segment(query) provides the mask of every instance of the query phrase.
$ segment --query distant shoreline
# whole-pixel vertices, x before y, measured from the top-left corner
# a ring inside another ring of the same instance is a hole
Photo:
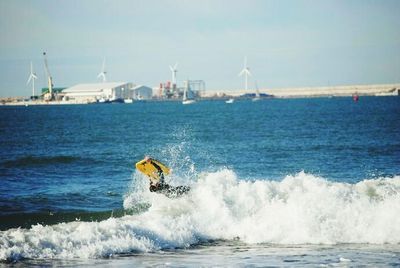
[[[295,98],[326,97],[330,97],[351,96],[356,94],[362,96],[385,96],[400,95],[400,84],[396,83],[397,84],[387,84],[365,85],[334,86],[314,87],[285,88],[267,89],[259,89],[259,93],[272,95],[276,98]],[[243,90],[233,90],[229,91],[215,90],[207,90],[206,96],[221,96],[236,97],[248,93],[254,93],[256,89],[251,89],[246,92]]]
[[[259,93],[265,97],[261,97],[262,99],[275,98],[313,98],[336,97],[349,97],[354,95],[363,96],[400,96],[400,84],[381,84],[379,85],[361,85],[343,86],[321,87],[284,88],[278,89],[258,89]],[[18,106],[41,105],[65,105],[88,104],[94,104],[93,102],[83,101],[55,101],[33,100],[28,100],[21,97],[9,97],[5,98],[0,98],[0,106]],[[250,90],[206,90],[198,100],[224,100],[229,98],[244,99],[250,99],[257,90],[254,89]],[[153,94],[153,99],[141,100],[139,101],[182,101],[178,98],[170,99],[155,98]],[[135,100],[132,102],[137,102],[140,100]]]
[[[83,102],[54,101],[47,102],[45,101],[22,101],[18,102],[11,102],[1,103],[0,106],[53,106],[76,105],[101,105],[99,106],[108,105],[114,105],[112,104],[91,103]],[[274,96],[261,98],[261,100],[276,99],[301,99],[310,98],[308,99],[315,98],[347,98],[352,96],[344,95],[339,96],[339,95],[334,96],[328,95],[308,95],[306,96],[298,96],[276,97]],[[150,99],[146,100],[142,100],[134,101],[133,105],[137,102],[181,102],[181,100],[175,99]],[[228,95],[223,97],[207,97],[199,99],[199,101],[224,101],[229,99]],[[358,96],[379,97],[393,97],[398,95],[360,95]],[[251,100],[251,98],[238,97],[237,99],[238,101],[243,100]],[[115,104],[119,104],[132,105],[132,104],[117,103]]]

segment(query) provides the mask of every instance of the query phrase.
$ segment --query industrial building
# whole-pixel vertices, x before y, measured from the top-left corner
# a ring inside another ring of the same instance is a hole
[[[147,86],[139,85],[137,86],[135,86],[132,90],[132,94],[131,98],[137,100],[144,100],[151,99],[153,95],[153,89]]]
[[[104,83],[84,84],[80,84],[67,88],[62,91],[64,100],[69,101],[87,103],[100,101],[104,100],[108,101],[112,101],[133,98],[133,90],[132,92],[133,85],[132,83],[120,82],[102,82]]]
[[[80,84],[67,88],[62,91],[63,100],[73,102],[80,103],[84,103],[116,101],[120,100],[121,101],[129,99],[134,100],[142,100],[151,99],[153,94],[152,88],[146,86],[140,85],[135,85],[131,83],[121,82],[101,82],[103,83],[85,84]]]

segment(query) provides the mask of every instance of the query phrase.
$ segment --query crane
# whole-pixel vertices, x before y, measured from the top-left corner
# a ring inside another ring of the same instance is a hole
[[[47,59],[46,52],[43,52],[44,61],[46,74],[47,75],[48,83],[48,87],[49,91],[44,95],[44,99],[48,101],[52,100],[54,96],[53,95],[53,83],[51,75],[49,70],[48,65]]]

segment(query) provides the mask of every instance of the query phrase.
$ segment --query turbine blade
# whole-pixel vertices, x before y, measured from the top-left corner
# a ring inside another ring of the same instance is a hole
[[[29,77],[26,84],[28,85],[30,82],[32,78],[32,76],[29,76]]]
[[[246,70],[248,69],[242,69],[238,75],[238,76],[242,76],[245,72],[246,74]]]
[[[176,62],[173,69],[176,71],[177,70],[178,62]]]

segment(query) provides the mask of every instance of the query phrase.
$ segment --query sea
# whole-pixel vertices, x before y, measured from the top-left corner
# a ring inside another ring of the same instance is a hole
[[[231,104],[216,100],[199,101],[188,106],[176,101],[138,101],[131,104],[120,104],[0,106],[0,266],[16,265],[85,267],[91,266],[146,267],[349,267],[400,267],[400,97],[367,97],[361,96],[356,103],[349,97],[282,99],[238,100]],[[192,189],[185,195],[172,198],[149,191],[149,179],[135,170],[135,164],[146,156],[158,159],[173,170],[165,179],[171,186],[186,185]]]

